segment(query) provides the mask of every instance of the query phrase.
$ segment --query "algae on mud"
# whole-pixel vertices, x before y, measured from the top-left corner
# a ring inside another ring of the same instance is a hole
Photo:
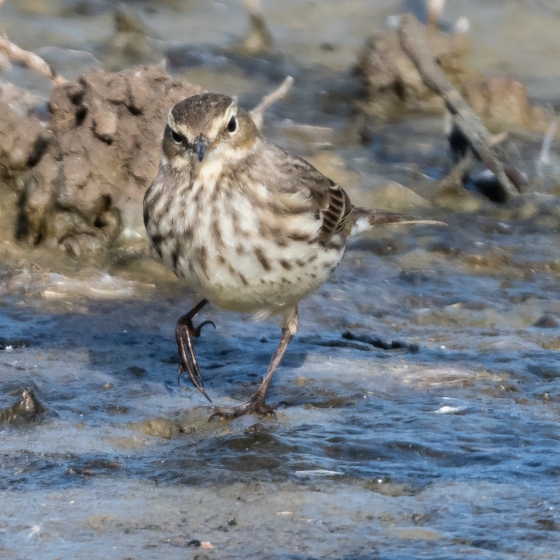
[[[0,409],[0,424],[8,424],[21,425],[34,420],[37,415],[44,411],[43,407],[36,397],[31,389],[23,389],[21,396],[12,406]]]

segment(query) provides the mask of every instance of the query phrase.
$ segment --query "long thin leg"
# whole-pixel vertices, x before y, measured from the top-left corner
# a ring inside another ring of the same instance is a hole
[[[208,300],[203,299],[185,315],[183,315],[178,319],[175,332],[180,362],[178,374],[178,382],[180,385],[180,380],[183,373],[187,373],[193,384],[211,402],[210,398],[206,392],[195,355],[191,336],[198,338],[200,335],[202,327],[207,324],[211,324],[215,327],[213,321],[205,321],[196,327],[194,327],[192,320],[197,313],[208,303]]]
[[[209,421],[216,417],[227,419],[232,419],[247,414],[257,413],[259,415],[275,415],[275,410],[278,405],[268,405],[265,401],[265,396],[274,374],[285,352],[289,343],[297,331],[297,308],[289,319],[284,322],[281,338],[278,346],[269,366],[268,370],[261,385],[248,402],[236,407],[215,407]]]

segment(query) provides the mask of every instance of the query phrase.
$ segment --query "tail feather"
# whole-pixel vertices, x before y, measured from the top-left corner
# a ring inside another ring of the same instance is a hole
[[[346,226],[350,238],[374,227],[395,224],[417,224],[445,226],[448,225],[444,222],[433,220],[427,220],[417,219],[411,216],[398,213],[374,209],[368,209],[353,207]]]

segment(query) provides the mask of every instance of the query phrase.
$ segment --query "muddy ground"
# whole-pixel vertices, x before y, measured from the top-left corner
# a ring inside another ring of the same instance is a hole
[[[276,47],[287,56],[264,63],[216,53],[216,45],[227,50],[243,35],[248,19],[236,3],[130,3],[159,38],[154,50],[122,49],[122,36],[115,42],[111,2],[9,2],[0,11],[10,37],[29,49],[50,45],[52,56],[71,79],[97,65],[113,71],[137,63],[154,63],[161,52],[175,49],[169,68],[172,76],[209,89],[240,95],[240,103],[249,109],[290,71],[297,77],[292,95],[268,113],[265,135],[303,155],[343,185],[355,202],[447,221],[448,226],[388,227],[354,241],[332,280],[300,305],[300,332],[291,345],[270,389],[270,402],[286,401],[274,418],[208,422],[208,402],[186,382],[177,387],[177,358],[173,334],[176,318],[192,304],[193,296],[140,245],[117,243],[107,252],[74,252],[14,239],[18,191],[6,180],[1,194],[0,289],[0,407],[14,407],[28,388],[44,408],[32,421],[21,409],[0,427],[0,557],[5,558],[135,558],[392,559],[424,558],[555,559],[560,539],[558,512],[560,365],[560,220],[558,140],[553,139],[548,159],[538,164],[543,132],[510,133],[505,145],[532,186],[520,200],[498,205],[477,192],[440,192],[434,187],[450,166],[440,115],[368,122],[368,138],[359,138],[354,102],[362,87],[349,71],[368,35],[403,5],[388,1],[372,6],[326,3],[323,8],[294,2],[289,13],[262,2]],[[443,19],[452,23],[460,15],[470,16],[475,70],[525,81],[531,101],[553,112],[558,103],[555,73],[555,4],[473,2],[461,9],[451,1]],[[208,307],[200,317],[216,321],[216,331],[206,328],[196,347],[207,390],[217,405],[244,401],[257,387],[277,343],[279,326]],[[27,70],[15,67],[1,76],[46,97],[51,88]],[[520,31],[535,45],[531,55],[518,49]],[[293,126],[293,122],[329,127],[333,130]]]

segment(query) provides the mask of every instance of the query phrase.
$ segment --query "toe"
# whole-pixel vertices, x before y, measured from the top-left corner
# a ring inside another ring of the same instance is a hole
[[[269,405],[262,399],[256,399],[237,407],[228,408],[224,407],[214,407],[213,411],[208,420],[209,422],[216,418],[219,418],[225,420],[231,420],[249,414],[256,414],[261,417],[269,417],[276,418],[275,410],[278,405]]]

